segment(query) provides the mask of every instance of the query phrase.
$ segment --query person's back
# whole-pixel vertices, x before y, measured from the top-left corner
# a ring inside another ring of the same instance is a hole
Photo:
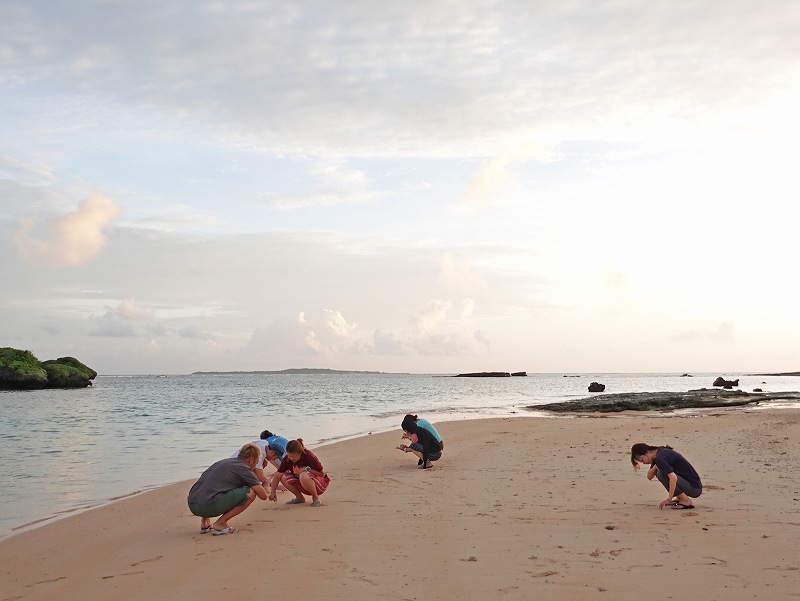
[[[431,423],[424,419],[417,419],[416,421],[417,425],[425,429],[433,435],[437,442],[442,443],[442,438],[436,429]]]

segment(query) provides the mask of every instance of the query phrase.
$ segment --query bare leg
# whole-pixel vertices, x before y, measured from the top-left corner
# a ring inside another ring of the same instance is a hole
[[[247,499],[244,504],[238,505],[221,516],[213,524],[214,530],[223,530],[228,527],[227,521],[243,512],[246,508],[250,506],[257,496],[251,488],[247,495]]]
[[[284,485],[288,491],[295,495],[294,501],[298,503],[305,503],[305,499],[302,492],[292,484],[288,483],[288,481],[284,481]]]
[[[309,473],[305,472],[301,472],[300,477],[300,483],[306,493],[312,496],[312,503],[318,500],[316,485]]]

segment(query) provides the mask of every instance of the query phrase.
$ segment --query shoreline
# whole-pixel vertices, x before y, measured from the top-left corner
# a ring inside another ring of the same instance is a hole
[[[800,409],[739,410],[726,408],[681,415],[635,413],[543,419],[530,415],[436,423],[446,442],[445,454],[432,470],[418,470],[407,456],[395,450],[400,429],[319,446],[319,456],[333,480],[319,508],[257,502],[231,522],[240,532],[233,536],[216,537],[198,534],[199,519],[190,515],[184,499],[193,479],[153,489],[0,540],[0,583],[5,599],[132,600],[150,596],[192,600],[244,595],[269,588],[271,595],[302,595],[312,599],[346,596],[357,601],[377,599],[449,599],[468,594],[517,599],[529,598],[531,587],[543,588],[548,598],[558,601],[591,599],[640,600],[643,577],[654,590],[674,590],[676,574],[686,589],[710,591],[708,599],[791,598],[800,568],[796,553],[800,515],[800,477],[790,468],[800,457]],[[628,456],[631,443],[671,444],[697,467],[706,488],[692,511],[658,510],[664,489],[632,471]],[[266,551],[269,567],[279,560],[283,577],[263,565]]]
[[[698,405],[665,409],[617,409],[611,412],[603,410],[558,409],[562,404],[577,406],[579,400],[566,403],[555,403],[543,405],[524,405],[516,407],[507,414],[484,417],[473,413],[458,414],[455,419],[447,419],[440,422],[448,424],[489,419],[515,419],[520,418],[561,419],[621,417],[640,415],[655,417],[678,417],[696,415],[721,407]],[[0,533],[0,541],[12,538],[19,534],[30,531],[84,512],[106,507],[122,499],[148,493],[163,488],[186,482],[194,482],[194,479],[181,478],[170,482],[144,485],[135,490],[122,492],[109,497],[36,518],[21,524],[15,525]],[[338,435],[321,439],[310,448],[323,448],[330,445],[398,430],[399,426],[385,426],[369,431]],[[795,409],[795,404],[782,407],[756,406],[751,403],[743,405],[724,405],[732,410],[747,411],[758,411],[769,410],[782,411]],[[588,398],[583,400],[601,400],[616,396],[659,394],[673,394],[671,393],[625,393],[623,394],[606,394]]]

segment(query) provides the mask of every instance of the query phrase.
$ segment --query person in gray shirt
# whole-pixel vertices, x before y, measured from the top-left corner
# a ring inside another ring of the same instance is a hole
[[[263,500],[267,500],[267,492],[253,471],[261,455],[259,448],[251,442],[241,448],[236,458],[228,458],[217,462],[204,471],[190,490],[187,499],[188,507],[193,514],[201,517],[200,533],[212,532],[216,535],[234,534],[237,530],[228,526],[228,521],[245,510],[257,497]],[[210,518],[219,516],[212,526]]]

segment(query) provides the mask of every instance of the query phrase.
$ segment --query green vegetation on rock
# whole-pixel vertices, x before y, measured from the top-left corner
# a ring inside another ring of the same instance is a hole
[[[77,388],[90,386],[97,373],[73,357],[67,357],[41,362],[29,351],[3,347],[0,351],[0,389],[9,390],[18,390],[52,388]]]

